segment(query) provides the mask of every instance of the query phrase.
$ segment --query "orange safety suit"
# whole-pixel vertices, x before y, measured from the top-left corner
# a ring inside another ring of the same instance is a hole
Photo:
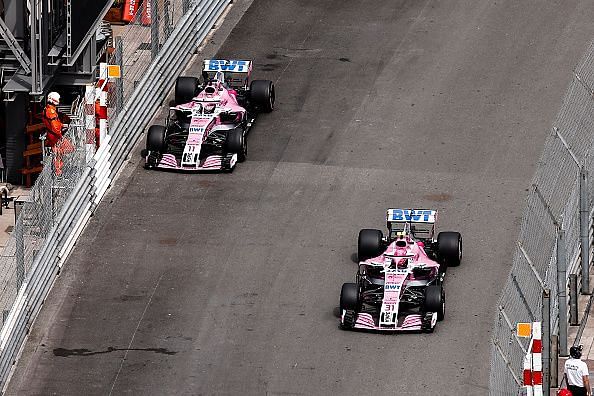
[[[70,153],[74,151],[74,148],[71,142],[66,138],[62,136],[63,123],[60,119],[59,114],[55,105],[48,103],[45,108],[42,116],[43,122],[47,130],[46,145],[51,148],[54,154],[54,159],[53,161],[55,173],[58,177],[62,174],[63,162],[62,158],[64,154]]]

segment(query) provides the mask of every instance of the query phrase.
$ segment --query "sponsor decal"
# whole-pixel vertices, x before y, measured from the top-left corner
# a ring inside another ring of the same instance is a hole
[[[425,210],[403,209],[390,209],[388,212],[388,221],[396,221],[419,222],[434,222],[435,216],[435,211],[431,210]]]
[[[385,286],[385,290],[392,291],[396,291],[400,290],[401,286],[402,285],[396,284],[388,284],[386,285]]]
[[[232,60],[229,61],[225,60],[209,60],[207,67],[209,71],[217,71],[242,72],[247,72],[249,63],[248,61]]]

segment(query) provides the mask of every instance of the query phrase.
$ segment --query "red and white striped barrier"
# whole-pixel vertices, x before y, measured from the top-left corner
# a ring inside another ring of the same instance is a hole
[[[96,146],[99,147],[101,141],[105,139],[107,133],[108,123],[108,112],[107,108],[108,92],[108,67],[107,63],[100,63],[100,75],[97,84],[96,98],[99,102],[96,112],[96,117],[98,118],[99,134],[96,138],[97,139]]]
[[[542,331],[540,322],[533,322],[531,331],[532,335],[529,346],[528,352],[524,358],[523,367],[523,382],[526,393],[527,396],[543,396],[543,390],[542,381],[543,377],[542,370]]]

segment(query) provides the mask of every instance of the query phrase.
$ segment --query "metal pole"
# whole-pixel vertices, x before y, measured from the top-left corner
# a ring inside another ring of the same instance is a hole
[[[168,0],[164,0],[163,7],[164,27],[163,32],[164,30],[164,41],[165,41],[170,37],[172,30],[172,28],[170,20],[170,1]]]
[[[151,14],[151,59],[154,60],[158,55],[160,49],[159,36],[158,10],[158,4],[157,0],[150,0]],[[144,6],[146,7],[149,3]]]
[[[581,294],[590,294],[589,279],[589,249],[590,245],[589,236],[589,209],[588,211],[589,201],[587,179],[587,170],[583,164],[580,168],[580,176],[579,174],[580,181],[579,185],[580,193],[580,232],[581,254],[581,277],[582,275],[581,290]]]
[[[124,74],[123,49],[123,42],[122,37],[116,36],[114,40],[115,48],[115,58],[116,64],[120,66],[120,70],[121,76],[117,81],[116,96],[116,111],[119,115],[122,108],[123,108],[124,100],[124,85],[123,78]]]
[[[32,76],[31,85],[31,91],[34,93],[38,92],[38,77],[37,75],[39,66],[38,63],[37,50],[38,52],[37,43],[37,0],[33,0],[31,3],[30,16],[31,23],[30,24],[30,37],[31,59],[31,78]]]
[[[571,274],[569,275],[570,309],[570,325],[574,326],[578,324],[578,313],[577,280],[577,274]]]
[[[544,395],[546,396],[550,395],[550,350],[551,346],[550,329],[550,289],[544,289],[542,295],[542,347],[542,359],[543,367],[542,365],[543,383],[542,381]]]
[[[22,220],[16,223],[14,229],[16,244],[16,285],[17,293],[21,287],[25,277],[25,269],[24,250],[25,252],[24,243],[24,225]],[[21,214],[22,217],[22,211]]]
[[[550,338],[551,344],[550,342],[551,348],[550,355],[551,359],[550,374],[550,387],[555,388],[559,386],[558,375],[558,339],[557,335],[551,334]]]
[[[567,278],[566,273],[567,265],[566,258],[565,235],[565,231],[561,228],[559,228],[557,234],[557,275],[559,318],[559,330],[558,334],[559,340],[559,355],[564,357],[568,356],[567,341],[568,334],[567,329],[568,322],[567,319]]]

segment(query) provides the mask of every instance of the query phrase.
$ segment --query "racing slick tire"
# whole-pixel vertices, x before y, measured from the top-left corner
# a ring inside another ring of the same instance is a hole
[[[199,80],[194,77],[181,76],[177,78],[175,86],[175,104],[177,105],[189,103],[198,94]]]
[[[357,311],[359,306],[359,289],[358,284],[354,283],[344,283],[341,290],[340,301],[340,310],[353,310]]]
[[[382,253],[383,241],[383,234],[381,230],[371,229],[363,229],[359,232],[358,241],[358,257],[359,261],[366,260],[370,258],[376,257]]]
[[[426,287],[425,292],[425,298],[423,308],[423,312],[437,312],[437,321],[442,321],[445,316],[445,293],[441,285],[431,285]]]
[[[229,130],[227,134],[226,147],[227,152],[237,154],[238,156],[238,162],[245,162],[247,155],[247,140],[241,128],[234,128],[236,129]]]
[[[159,125],[154,125],[149,128],[147,135],[147,139],[146,146],[147,150],[162,153],[165,151],[166,142],[165,144],[166,131],[166,127]]]
[[[344,283],[341,290],[340,299],[340,309],[341,317],[344,312],[344,317],[341,325],[343,329],[350,329],[354,327],[356,319],[356,314],[359,310],[360,303],[359,298],[359,286],[355,283]]]
[[[439,232],[437,240],[438,254],[442,262],[449,267],[452,267],[460,265],[462,254],[462,238],[460,233],[456,232]]]
[[[275,102],[275,93],[274,82],[267,80],[253,80],[250,85],[250,100],[252,104],[256,106],[259,111],[268,113],[273,111]]]

